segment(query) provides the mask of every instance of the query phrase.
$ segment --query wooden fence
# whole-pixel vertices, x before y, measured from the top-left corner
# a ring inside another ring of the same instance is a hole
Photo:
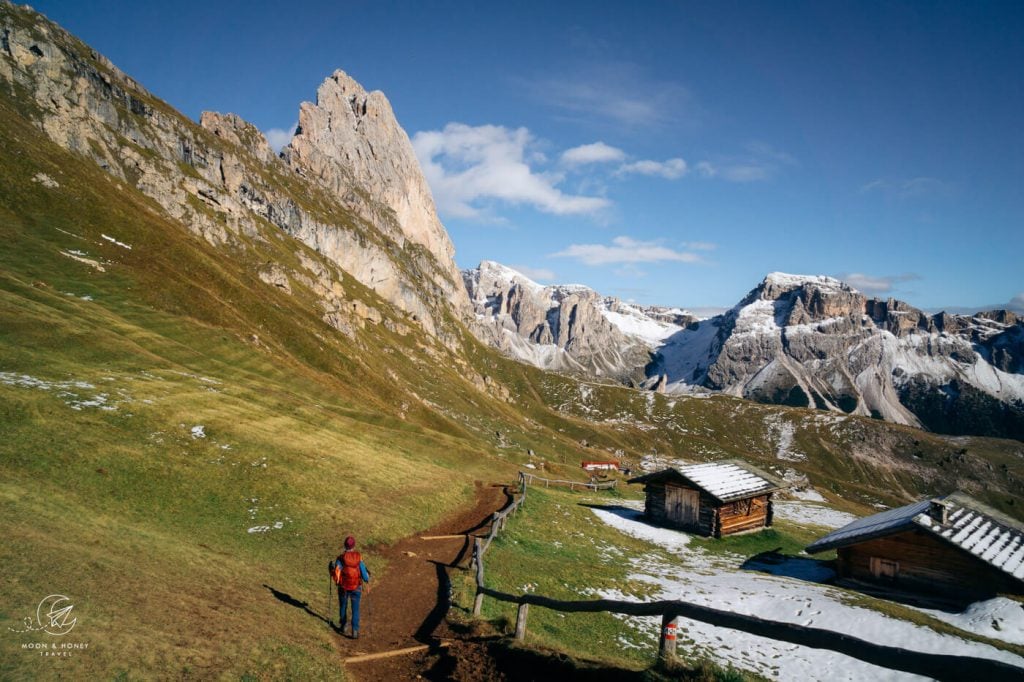
[[[611,613],[638,616],[662,616],[658,656],[663,659],[674,658],[680,617],[797,645],[830,650],[888,669],[901,671],[941,680],[984,680],[988,682],[1019,681],[1024,679],[1024,669],[1000,661],[955,655],[923,653],[874,643],[830,630],[808,627],[786,622],[773,621],[676,600],[634,602],[606,599],[579,601],[564,601],[533,594],[513,595],[486,587],[484,580],[484,556],[497,533],[504,529],[509,517],[521,508],[527,496],[527,479],[532,475],[520,473],[520,492],[504,509],[494,513],[490,530],[486,538],[475,538],[473,555],[476,583],[473,616],[480,616],[484,596],[518,605],[514,637],[519,641],[525,638],[528,614],[531,605],[567,613]]]
[[[551,485],[569,487],[571,491],[577,488],[595,490],[602,490],[615,489],[618,483],[617,479],[609,481],[594,483],[587,483],[576,481],[543,478],[531,473],[519,472],[519,479],[520,485],[525,491],[525,485],[532,484],[536,481],[543,483],[545,488]]]

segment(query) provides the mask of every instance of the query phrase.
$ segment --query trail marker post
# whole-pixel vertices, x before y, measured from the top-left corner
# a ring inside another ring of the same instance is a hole
[[[678,616],[667,613],[662,616],[662,623],[659,647],[659,659],[664,662],[674,659],[676,655]]]

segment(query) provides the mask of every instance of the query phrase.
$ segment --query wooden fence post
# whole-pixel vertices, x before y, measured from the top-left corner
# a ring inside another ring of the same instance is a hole
[[[518,606],[515,630],[515,639],[519,641],[523,641],[526,633],[528,609],[529,605],[526,603],[520,603]]]
[[[676,656],[676,650],[678,617],[674,614],[670,613],[665,613],[662,617],[662,623],[659,644],[659,659],[664,662],[671,660]]]
[[[474,555],[476,558],[476,578],[477,590],[474,601],[473,612],[473,617],[478,617],[481,612],[484,595],[480,590],[484,583],[484,572],[482,550],[482,544],[480,538],[476,538],[474,544]]]

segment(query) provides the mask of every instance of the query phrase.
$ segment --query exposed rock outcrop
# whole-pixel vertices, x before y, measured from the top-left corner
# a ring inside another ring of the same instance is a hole
[[[32,10],[3,3],[0,9],[0,87],[22,89],[25,112],[56,144],[94,160],[114,178],[147,194],[171,217],[214,245],[245,248],[246,240],[267,238],[269,225],[294,236],[408,315],[409,319],[451,345],[457,336],[440,323],[451,311],[458,317],[467,315],[468,305],[447,236],[437,217],[408,140],[382,94],[366,95],[353,80],[335,73],[319,90],[325,106],[303,105],[302,121],[305,127],[286,163],[275,155],[258,129],[232,114],[204,113],[198,126],[156,98],[104,58]],[[337,310],[336,273],[321,273],[315,289],[330,294],[320,301],[327,311]],[[363,93],[358,118],[348,95]]]
[[[318,89],[316,104],[305,102],[300,107],[298,128],[292,140],[282,151],[282,158],[301,175],[317,179],[355,211],[366,205],[360,194],[367,193],[374,201],[393,211],[397,230],[389,235],[401,245],[407,239],[424,247],[436,260],[443,274],[437,281],[457,307],[465,309],[468,302],[461,287],[452,285],[461,281],[454,259],[454,248],[436,212],[431,193],[407,135],[397,122],[388,99],[381,91],[368,92],[345,72],[337,69]]]
[[[697,323],[669,338],[647,370],[649,386],[661,385],[667,392],[686,392],[696,388],[711,389],[764,402],[806,406],[874,417],[949,433],[980,433],[1024,439],[1024,324],[1010,312],[982,313],[972,317],[945,314],[929,315],[901,301],[869,299],[841,281],[825,277],[796,276],[773,273],[728,313]]]
[[[626,316],[626,307],[614,299],[606,299],[587,287],[572,285],[544,287],[512,269],[490,261],[483,261],[478,268],[462,272],[477,318],[475,329],[478,336],[513,357],[546,369],[578,372],[625,381],[642,379],[642,367],[650,360],[650,348],[641,338],[624,333],[612,319]],[[667,334],[674,327],[661,323]]]

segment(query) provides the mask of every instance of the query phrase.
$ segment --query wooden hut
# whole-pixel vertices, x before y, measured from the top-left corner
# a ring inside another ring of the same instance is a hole
[[[581,461],[581,467],[587,471],[619,471],[619,462],[612,460],[603,460],[601,461]]]
[[[838,556],[838,573],[843,578],[864,581],[900,589],[928,592],[972,600],[998,593],[1024,594],[1024,525],[986,506],[964,494],[958,492],[944,497],[926,500],[859,519],[812,543],[805,551],[812,554],[836,548]]]
[[[770,526],[773,518],[772,495],[783,487],[776,479],[738,459],[666,469],[631,479],[628,483],[642,483],[645,487],[645,515],[652,523],[675,527],[702,535],[716,537]]]

